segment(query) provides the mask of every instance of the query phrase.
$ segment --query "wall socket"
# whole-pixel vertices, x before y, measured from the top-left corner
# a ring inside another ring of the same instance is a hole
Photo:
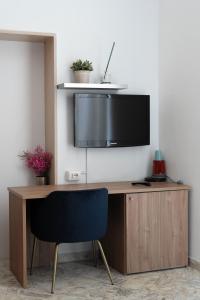
[[[81,171],[73,171],[69,170],[71,171],[66,171],[65,177],[67,181],[80,181],[81,179]]]

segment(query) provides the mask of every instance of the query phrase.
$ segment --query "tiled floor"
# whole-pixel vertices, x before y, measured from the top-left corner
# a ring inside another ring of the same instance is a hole
[[[75,262],[71,263],[61,264],[58,265],[55,295],[50,295],[51,274],[51,270],[47,268],[35,268],[33,274],[29,279],[29,289],[22,289],[8,269],[8,263],[0,263],[0,300],[14,300],[18,299],[27,300],[39,300],[43,299],[60,300],[122,300],[169,300],[200,300],[200,272],[191,268],[178,269],[140,274],[124,276],[113,270],[112,272],[115,285],[111,286],[103,266],[101,266],[97,269],[88,262]]]

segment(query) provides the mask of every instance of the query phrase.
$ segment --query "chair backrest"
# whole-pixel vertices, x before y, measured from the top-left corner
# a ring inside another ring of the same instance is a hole
[[[108,203],[108,193],[107,189],[103,188],[101,189],[74,191],[56,191],[49,194],[46,198],[36,200],[35,198],[31,203],[31,231],[38,239],[46,241],[59,243],[72,242],[80,242],[100,239],[105,235],[107,227]]]

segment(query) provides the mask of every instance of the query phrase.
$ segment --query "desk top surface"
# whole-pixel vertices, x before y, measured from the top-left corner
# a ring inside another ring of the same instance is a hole
[[[151,192],[183,190],[189,190],[192,188],[187,185],[171,183],[166,182],[162,183],[152,183],[151,186],[137,185],[132,185],[131,182],[103,182],[99,183],[77,184],[53,185],[45,185],[41,186],[37,185],[36,186],[14,187],[8,187],[9,192],[23,199],[31,199],[44,198],[50,193],[54,191],[67,191],[80,190],[91,189],[102,188],[104,187],[108,189],[108,194],[121,194],[138,193]]]

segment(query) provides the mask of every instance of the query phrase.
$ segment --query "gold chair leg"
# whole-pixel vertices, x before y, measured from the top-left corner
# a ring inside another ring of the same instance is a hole
[[[56,273],[57,266],[58,250],[58,246],[60,245],[56,244],[55,247],[54,261],[54,265],[52,279],[51,293],[53,294],[54,292],[55,283]]]
[[[94,262],[94,266],[97,267],[97,256],[96,245],[96,241],[94,240],[92,240],[93,255]]]
[[[108,275],[112,285],[114,284],[112,278],[110,270],[105,256],[102,246],[99,240],[96,241],[99,247],[103,261],[106,268],[107,272]]]
[[[34,259],[36,246],[37,242],[37,238],[34,236],[33,244],[32,253],[31,260],[30,271],[30,275],[32,275],[32,271]]]

